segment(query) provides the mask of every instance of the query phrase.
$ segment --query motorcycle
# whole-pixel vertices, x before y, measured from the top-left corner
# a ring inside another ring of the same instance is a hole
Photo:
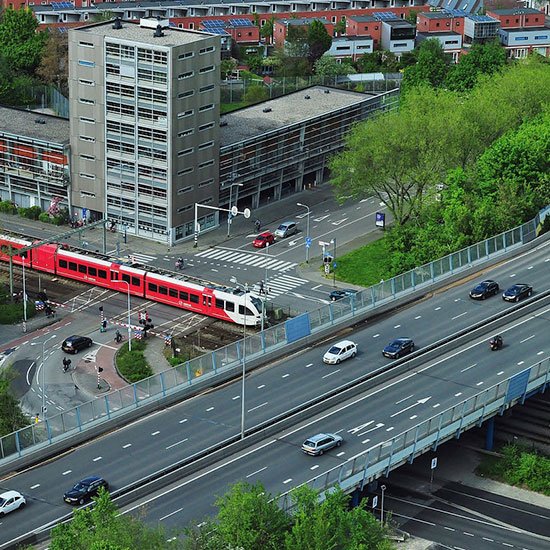
[[[181,270],[184,268],[184,260],[180,258],[175,263],[175,265],[176,269]]]
[[[120,343],[123,339],[123,338],[122,334],[118,331],[117,331],[114,339],[116,343]]]
[[[497,337],[492,338],[489,343],[491,351],[502,349],[503,345],[503,341],[501,337],[497,335]]]

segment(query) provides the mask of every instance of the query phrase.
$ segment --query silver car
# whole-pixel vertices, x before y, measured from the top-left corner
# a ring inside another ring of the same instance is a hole
[[[285,238],[295,234],[297,230],[297,224],[292,221],[287,221],[280,224],[278,228],[274,231],[274,235],[279,238]]]
[[[320,433],[306,440],[302,445],[302,451],[307,454],[315,456],[321,455],[325,452],[335,447],[339,447],[343,441],[343,439],[339,434],[325,433]]]

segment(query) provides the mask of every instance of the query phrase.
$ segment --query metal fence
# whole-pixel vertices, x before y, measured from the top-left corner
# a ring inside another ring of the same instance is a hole
[[[245,363],[279,351],[289,344],[331,327],[339,322],[353,322],[354,318],[387,303],[412,293],[420,288],[425,288],[470,267],[490,260],[495,256],[533,240],[542,231],[542,222],[550,212],[550,206],[543,210],[531,221],[498,235],[361,291],[353,297],[336,301],[283,323],[267,328],[263,331],[138,382],[24,428],[0,438],[0,463],[18,458],[43,447],[130,412],[144,405],[175,395],[183,397],[199,383],[203,384],[213,377]]]
[[[340,486],[344,491],[356,488],[363,490],[364,486],[381,474],[388,476],[391,470],[406,461],[412,462],[415,457],[428,447],[435,449],[438,445],[451,437],[457,437],[463,432],[475,425],[480,426],[483,420],[503,411],[505,406],[515,400],[523,401],[528,394],[550,383],[550,356],[525,370],[506,379],[445,410],[393,437],[376,445],[345,462],[305,482],[305,484],[321,493],[334,486]],[[278,504],[285,509],[292,509],[292,489],[278,497]],[[519,379],[523,379],[522,390],[519,395],[510,396],[510,387]]]

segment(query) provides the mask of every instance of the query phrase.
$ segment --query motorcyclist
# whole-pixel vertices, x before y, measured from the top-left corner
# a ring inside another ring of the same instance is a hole
[[[490,343],[491,347],[498,349],[501,349],[503,345],[503,340],[501,336],[502,335],[497,335],[492,338]]]
[[[184,265],[184,261],[182,257],[179,257],[176,262],[176,264],[175,264],[177,269],[183,269]]]
[[[118,329],[117,328],[115,335],[115,341],[119,344],[122,339],[122,335]]]

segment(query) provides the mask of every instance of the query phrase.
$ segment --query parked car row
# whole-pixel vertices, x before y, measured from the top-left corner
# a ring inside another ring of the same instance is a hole
[[[274,244],[276,238],[282,239],[296,234],[297,230],[297,224],[293,221],[287,221],[280,224],[276,230],[273,233],[269,231],[264,231],[256,236],[252,243],[255,248],[264,248],[268,245]]]

